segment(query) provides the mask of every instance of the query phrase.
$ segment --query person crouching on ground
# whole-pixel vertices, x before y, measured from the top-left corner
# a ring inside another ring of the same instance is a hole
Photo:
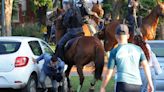
[[[46,53],[43,54],[36,59],[33,58],[33,61],[37,63],[40,63],[38,62],[44,59],[44,63],[42,67],[40,76],[39,81],[40,82],[43,89],[43,92],[45,92],[46,89],[47,91],[45,83],[46,77],[49,77],[51,80],[53,88],[52,86],[52,88],[53,92],[56,92],[57,88],[57,82],[60,82],[62,80],[62,76],[64,68],[65,63],[60,59],[58,57],[58,60],[55,59],[54,61],[54,59],[50,54]]]

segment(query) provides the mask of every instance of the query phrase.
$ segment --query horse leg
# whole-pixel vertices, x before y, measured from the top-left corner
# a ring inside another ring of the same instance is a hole
[[[94,92],[95,86],[97,80],[94,78],[90,84],[91,86],[89,90],[89,92]]]
[[[79,75],[80,79],[80,85],[78,87],[77,92],[80,92],[81,89],[83,84],[84,79],[83,70],[82,72],[83,67],[81,66],[77,66],[77,71]]]
[[[66,71],[65,70],[65,75],[67,79],[68,87],[68,92],[72,92],[71,88],[72,88],[69,77],[70,71],[72,67],[72,65],[68,65],[68,67]]]

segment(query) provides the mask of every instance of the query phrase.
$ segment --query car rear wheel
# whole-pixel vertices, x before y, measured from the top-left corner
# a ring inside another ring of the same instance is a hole
[[[37,92],[37,78],[36,77],[32,75],[29,79],[29,80],[26,86],[24,86],[26,87],[22,89],[22,92]]]

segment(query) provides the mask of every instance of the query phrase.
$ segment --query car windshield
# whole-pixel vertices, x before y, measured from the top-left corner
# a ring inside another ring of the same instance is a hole
[[[156,55],[158,57],[164,57],[164,43],[149,43],[152,50]]]
[[[0,54],[8,54],[13,53],[17,51],[18,51],[19,48],[21,44],[20,42],[12,42],[0,41]]]

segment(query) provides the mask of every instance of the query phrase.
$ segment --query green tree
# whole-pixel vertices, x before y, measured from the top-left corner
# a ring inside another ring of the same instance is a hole
[[[122,19],[122,15],[121,12],[122,8],[125,3],[125,0],[105,0],[103,1],[104,5],[105,13],[109,13],[113,16],[111,16],[113,21],[114,20],[117,19],[121,17]]]
[[[33,9],[36,13],[37,11],[36,15],[37,14],[39,20],[39,24],[40,23],[44,25],[46,24],[46,13],[49,8],[50,11],[53,7],[53,1],[51,0],[32,0],[34,4]]]
[[[105,13],[107,13],[111,12],[112,16],[112,19],[122,18],[121,19],[125,17],[127,13],[127,4],[128,0],[103,0],[104,5],[103,3],[105,9]],[[147,9],[150,10],[151,10],[155,7],[157,3],[156,4],[156,0],[139,0],[142,6]],[[139,15],[143,16],[144,18],[147,14],[148,15],[149,12],[146,12],[141,10],[140,12],[139,10]],[[164,1],[164,0],[160,0],[160,1]]]

